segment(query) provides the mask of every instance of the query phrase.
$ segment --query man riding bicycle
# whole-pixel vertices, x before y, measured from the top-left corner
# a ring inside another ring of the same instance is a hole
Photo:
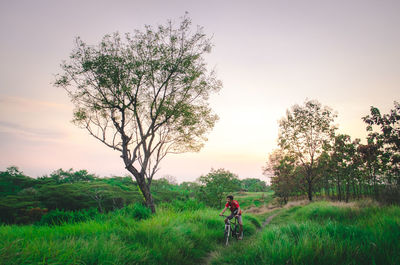
[[[234,217],[237,219],[240,227],[239,230],[240,237],[237,239],[242,240],[243,236],[243,231],[242,214],[238,201],[234,200],[232,195],[230,195],[226,197],[227,202],[224,209],[223,210],[220,214],[221,217],[228,208],[231,210],[231,215],[229,216],[225,219],[225,223],[227,223],[228,219],[230,220]]]

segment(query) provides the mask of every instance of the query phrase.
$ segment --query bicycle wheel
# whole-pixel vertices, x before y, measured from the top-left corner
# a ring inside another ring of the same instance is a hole
[[[224,236],[225,242],[224,240],[226,246],[227,245],[229,244],[229,238],[231,233],[231,229],[230,225],[226,225],[225,227]]]
[[[232,237],[234,237],[237,241],[239,237],[239,229],[238,224],[235,224],[234,228],[232,232]]]

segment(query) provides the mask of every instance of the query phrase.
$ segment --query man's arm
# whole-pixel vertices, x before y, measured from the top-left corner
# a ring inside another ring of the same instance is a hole
[[[236,209],[238,209],[236,217],[237,216],[239,216],[239,214],[241,210],[240,211],[240,206]]]
[[[221,217],[225,211],[226,211],[227,207],[226,206],[220,214]]]

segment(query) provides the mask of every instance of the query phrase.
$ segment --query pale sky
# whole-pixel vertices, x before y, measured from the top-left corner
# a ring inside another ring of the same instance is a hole
[[[172,174],[179,182],[192,181],[213,169],[224,168],[238,174],[240,178],[256,177],[266,180],[261,171],[269,154],[277,145],[278,121],[293,104],[303,104],[306,98],[315,99],[338,112],[337,123],[341,132],[364,140],[366,133],[361,117],[368,115],[371,104],[387,113],[400,98],[400,1],[372,0],[326,0],[200,1],[189,0],[173,1],[62,1],[0,0],[0,171],[11,165],[16,165],[26,174],[33,177],[49,174],[59,168],[85,169],[100,176],[127,175],[118,152],[111,150],[71,123],[73,107],[64,89],[52,87],[54,75],[61,72],[59,65],[72,52],[74,38],[79,35],[87,44],[97,44],[104,35],[117,31],[124,33],[143,28],[145,24],[153,25],[162,24],[168,19],[177,20],[188,10],[194,26],[201,25],[209,36],[213,36],[214,49],[206,59],[210,68],[215,68],[224,85],[221,91],[211,97],[211,106],[220,118],[203,149],[198,153],[171,155],[162,162],[158,177]]]

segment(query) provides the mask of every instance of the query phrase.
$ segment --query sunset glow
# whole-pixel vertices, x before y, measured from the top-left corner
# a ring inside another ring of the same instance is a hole
[[[214,48],[206,59],[210,69],[215,69],[218,77],[223,83],[222,90],[210,98],[211,107],[220,118],[200,152],[168,156],[162,163],[158,177],[173,175],[179,182],[192,181],[213,169],[224,168],[244,178],[255,177],[267,180],[261,173],[269,154],[277,146],[278,122],[292,105],[303,103],[306,98],[315,99],[338,113],[336,121],[340,132],[365,141],[366,132],[362,117],[368,115],[371,104],[386,113],[400,97],[400,1],[311,1],[120,1],[15,1],[7,0],[0,3],[0,171],[14,164],[25,173],[33,177],[49,174],[59,168],[85,169],[100,176],[127,175],[119,153],[110,149],[71,123],[73,106],[64,90],[53,86],[55,74],[60,72],[60,63],[68,57],[73,47],[74,37],[79,36],[88,44],[97,44],[104,35],[117,31],[124,33],[143,28],[145,24],[154,25],[165,23],[169,19],[176,20],[188,11],[194,25],[202,25],[206,34],[213,37]]]

